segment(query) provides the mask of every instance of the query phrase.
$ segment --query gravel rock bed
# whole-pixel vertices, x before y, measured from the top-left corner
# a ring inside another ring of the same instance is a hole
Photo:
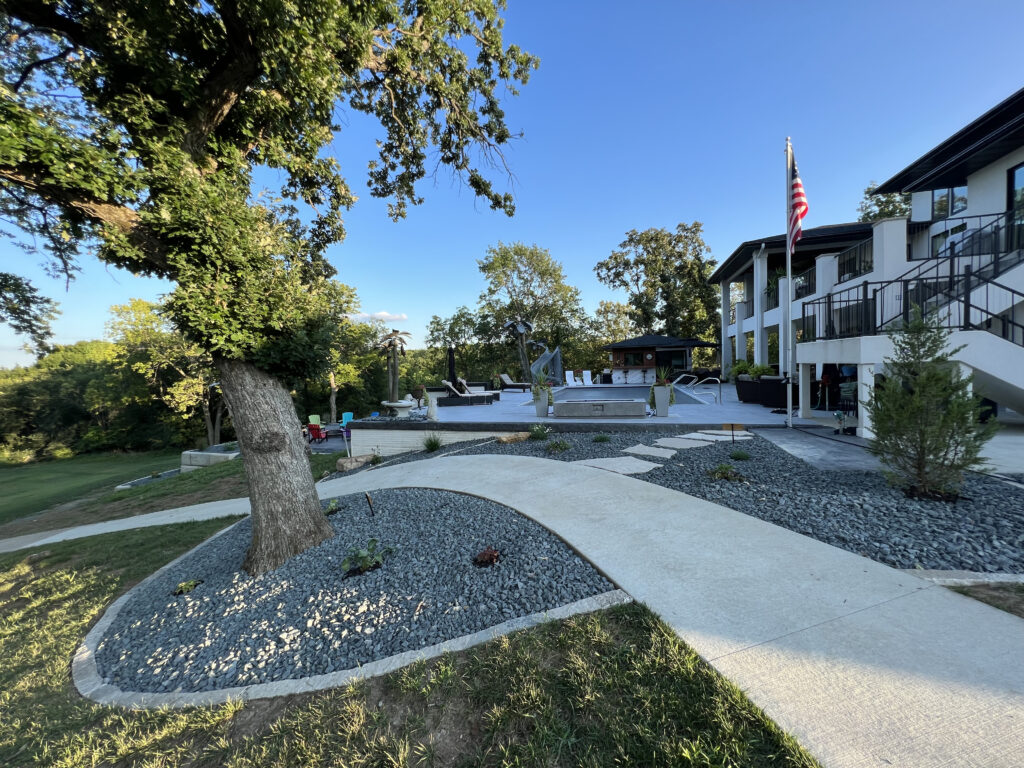
[[[815,468],[756,435],[752,440],[714,443],[706,447],[681,450],[670,460],[638,456],[664,466],[633,477],[705,499],[898,568],[1024,573],[1024,490],[985,476],[968,474],[961,499],[955,503],[908,499],[900,490],[890,487],[881,474],[861,471],[824,471]],[[568,461],[623,455],[622,449],[641,443],[649,445],[666,433],[607,432],[609,442],[593,443],[594,433],[556,433],[549,440],[502,444],[491,440],[445,446],[444,451],[457,451],[456,455],[486,454],[525,455]],[[732,465],[744,478],[743,483],[712,479],[707,473],[724,462]],[[420,460],[434,455],[420,452],[387,459],[389,463]],[[547,444],[561,439],[571,444],[567,451],[549,452]],[[751,455],[748,461],[733,460],[728,455],[738,447]]]
[[[330,673],[475,632],[517,617],[550,609],[615,588],[552,533],[506,506],[463,494],[425,489],[392,489],[372,493],[374,515],[370,517],[363,493],[340,498],[340,509],[329,518],[338,535],[290,560],[277,570],[252,579],[239,570],[252,532],[248,519],[201,546],[176,565],[135,590],[98,645],[96,660],[101,677],[123,689],[150,692],[196,692]],[[364,547],[371,537],[394,549],[381,568],[347,578],[342,563],[351,547]],[[472,557],[489,545],[501,552],[501,560],[489,568],[474,567]],[[172,594],[179,582],[202,580],[194,590],[180,597]]]

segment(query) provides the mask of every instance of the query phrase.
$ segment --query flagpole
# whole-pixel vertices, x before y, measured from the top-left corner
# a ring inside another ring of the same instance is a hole
[[[792,280],[791,276],[792,230],[790,224],[792,213],[792,159],[793,155],[790,137],[786,139],[786,207],[787,211],[786,220],[786,281],[787,285],[786,298],[782,313],[782,323],[780,329],[780,343],[784,344],[782,357],[785,367],[783,374],[786,378],[786,420],[787,428],[792,429],[792,368],[790,336],[792,327],[790,318],[792,303]]]

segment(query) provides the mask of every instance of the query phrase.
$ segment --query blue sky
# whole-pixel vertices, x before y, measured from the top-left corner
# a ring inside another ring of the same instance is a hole
[[[419,187],[427,202],[396,224],[386,216],[386,203],[366,194],[364,167],[373,154],[374,125],[349,112],[334,151],[360,199],[346,217],[348,238],[328,251],[340,280],[357,288],[364,312],[405,316],[388,323],[413,334],[413,346],[420,346],[431,315],[450,315],[460,305],[474,306],[483,285],[476,263],[490,245],[518,240],[550,249],[592,313],[601,299],[625,299],[597,282],[592,268],[624,239],[625,231],[701,220],[713,257],[723,261],[741,241],[783,232],[785,215],[784,144],[791,135],[811,208],[804,227],[855,220],[863,189],[872,180],[883,181],[1023,85],[1014,33],[1024,19],[1020,0],[958,2],[923,0],[770,3],[758,1],[637,2],[510,0],[504,37],[541,58],[541,65],[518,97],[505,100],[508,126],[525,134],[506,151],[518,213],[512,220],[491,210],[443,170]],[[41,291],[60,302],[63,314],[55,326],[59,343],[103,337],[109,306],[136,297],[154,300],[170,285],[137,278],[86,257],[82,273],[66,293],[63,282],[46,277],[31,257],[0,241],[5,268],[33,277]],[[18,351],[24,340],[0,325],[0,366],[30,363],[31,357]],[[508,181],[495,170],[499,187]]]

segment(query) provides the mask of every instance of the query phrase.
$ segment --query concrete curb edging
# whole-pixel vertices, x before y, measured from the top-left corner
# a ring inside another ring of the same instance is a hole
[[[339,687],[356,680],[384,675],[422,659],[434,658],[448,652],[461,651],[511,633],[547,622],[631,602],[633,598],[620,588],[551,609],[512,619],[471,634],[377,660],[355,668],[322,675],[228,688],[217,691],[159,693],[127,691],[102,681],[96,665],[95,652],[103,636],[134,590],[176,563],[180,557],[160,569],[116,600],[89,632],[74,656],[72,664],[72,678],[75,686],[82,696],[104,705],[124,707],[128,709],[177,708],[223,704],[230,700],[262,699]],[[222,535],[233,525],[214,535]]]
[[[963,586],[1005,584],[1024,584],[1024,574],[989,572],[977,572],[961,570],[944,570],[907,569],[903,571],[940,586]]]

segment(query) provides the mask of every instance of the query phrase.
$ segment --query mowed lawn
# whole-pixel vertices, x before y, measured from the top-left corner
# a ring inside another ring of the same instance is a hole
[[[173,469],[180,465],[180,448],[157,452],[84,455],[65,459],[14,465],[0,465],[0,486],[3,490],[0,500],[0,525],[18,518],[34,514],[59,504],[76,500],[105,488],[112,490],[114,486],[155,472]]]
[[[146,454],[111,454],[77,457],[73,459],[3,468],[0,478],[5,491],[10,480],[13,493],[3,498],[0,516],[0,538],[63,528],[121,518],[217,500],[245,497],[248,493],[243,461],[233,460],[120,491],[112,490],[119,483],[178,466],[180,452]],[[311,455],[310,464],[314,479],[334,470],[341,453]]]

